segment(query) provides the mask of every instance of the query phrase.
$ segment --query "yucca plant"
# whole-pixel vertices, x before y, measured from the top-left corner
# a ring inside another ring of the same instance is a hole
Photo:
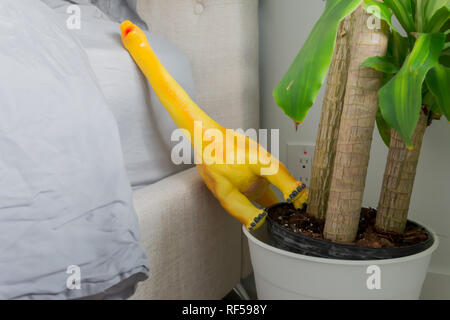
[[[450,120],[450,86],[448,58],[449,50],[447,42],[450,0],[327,0],[325,10],[291,67],[274,91],[274,98],[283,111],[297,123],[302,122],[313,104],[328,72],[328,81],[316,145],[308,208],[309,214],[325,220],[324,237],[330,240],[345,243],[354,241],[357,231],[361,209],[374,126],[376,122],[383,139],[390,147],[377,222],[377,227],[384,231],[402,232],[406,223],[408,208],[422,139],[426,126],[443,114]],[[395,15],[404,30],[398,30],[391,19]],[[380,20],[372,25],[374,17]]]
[[[380,16],[391,24],[389,47],[387,56],[369,58],[364,65],[383,72],[385,83],[379,93],[379,111],[377,122],[380,133],[389,150],[378,209],[376,227],[382,231],[402,233],[405,229],[418,161],[424,135],[427,127],[435,120],[444,116],[450,121],[450,72],[449,57],[450,51],[448,39],[449,32],[450,0],[427,0],[401,1],[385,0],[383,4],[369,0],[365,0],[365,7],[372,6],[384,14]],[[393,13],[396,17],[404,30],[397,30],[391,23]]]

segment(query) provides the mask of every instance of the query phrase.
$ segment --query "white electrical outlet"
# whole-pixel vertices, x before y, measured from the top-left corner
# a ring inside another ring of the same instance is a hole
[[[314,152],[315,146],[313,145],[287,144],[288,156],[288,161],[287,165],[290,172],[296,179],[305,183],[309,187],[311,176],[313,161]]]

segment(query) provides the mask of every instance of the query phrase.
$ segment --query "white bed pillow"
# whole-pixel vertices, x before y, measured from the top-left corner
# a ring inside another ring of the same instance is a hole
[[[54,23],[56,17],[48,7],[36,0],[0,0],[0,110],[0,299],[70,299],[96,295],[127,279],[133,279],[134,283],[127,283],[127,295],[131,294],[134,285],[147,277],[149,265],[144,250],[139,241],[138,221],[132,205],[131,190],[124,166],[117,124],[105,101],[82,47],[68,30]],[[77,290],[77,284],[76,279],[81,280],[81,289]]]
[[[111,20],[119,23],[125,20],[135,21],[135,24],[143,28],[147,29],[147,25],[145,23],[140,17],[137,11],[137,0],[91,0],[93,5],[95,5],[108,15]]]
[[[137,0],[40,0],[53,9],[61,9],[65,10],[70,6],[75,4],[83,7],[82,17],[84,14],[88,17],[94,17],[102,19],[106,18],[112,21],[119,22],[119,23],[125,20],[132,20],[142,28],[148,30],[146,23],[142,20],[137,11]],[[98,9],[100,10],[93,10]]]
[[[132,186],[136,188],[151,184],[176,173],[188,169],[192,165],[175,165],[171,160],[171,149],[179,142],[171,142],[171,136],[176,126],[143,75],[121,43],[119,23],[113,22],[108,19],[101,19],[101,12],[87,0],[87,4],[81,5],[82,21],[80,29],[71,31],[80,41],[88,56],[98,82],[113,113],[118,123],[127,172]],[[189,58],[176,47],[167,41],[148,33],[149,41],[162,62],[173,76],[190,95],[194,97],[194,84]],[[59,13],[61,25],[65,24],[67,17],[66,9],[68,2],[64,0],[53,0],[53,9]],[[109,12],[114,11],[112,4],[108,8]],[[129,18],[123,14],[122,19]],[[103,3],[97,0],[97,4]]]

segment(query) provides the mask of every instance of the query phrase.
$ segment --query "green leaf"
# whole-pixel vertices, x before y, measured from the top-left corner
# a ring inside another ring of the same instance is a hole
[[[439,63],[444,66],[449,67],[450,67],[450,48],[443,52],[443,53],[440,58]]]
[[[426,81],[428,88],[433,95],[436,99],[438,106],[439,104],[440,109],[446,117],[449,122],[450,120],[450,68],[448,68],[439,64],[437,66],[430,70],[427,76]]]
[[[415,23],[416,21],[416,31],[419,32],[424,32],[425,25],[426,21],[425,14],[425,9],[424,7],[427,0],[416,0],[416,10],[415,14],[416,18]],[[432,1],[434,0],[430,0]]]
[[[450,39],[450,20],[447,20],[447,21],[441,29],[440,32],[445,34],[446,36],[446,41],[449,41]]]
[[[414,19],[414,14],[413,9],[412,0],[384,0],[385,5],[391,9],[405,30],[408,34],[416,31]]]
[[[416,31],[420,33],[428,33],[439,32],[441,27],[443,26],[448,19],[450,10],[450,0],[414,0],[417,2],[416,19]]]
[[[450,18],[450,10],[449,8],[444,6],[437,11],[435,13],[430,19],[427,19],[426,24],[424,31],[430,33],[439,32],[441,29],[446,23]]]
[[[408,38],[404,37],[399,33],[395,31],[394,30],[391,34],[391,38],[389,42],[390,50],[396,64],[399,68],[403,65],[404,62],[409,53],[409,42]]]
[[[384,4],[375,0],[364,0],[363,7],[367,12],[374,15],[378,18],[383,20],[387,22],[390,27],[397,32],[399,31],[393,26],[392,21],[392,14],[389,8]]]
[[[398,73],[399,69],[395,64],[391,62],[391,58],[387,57],[381,57],[377,56],[375,57],[371,57],[366,60],[362,65],[376,70],[385,73],[393,74]]]
[[[302,122],[313,104],[322,86],[331,62],[336,40],[339,23],[348,15],[352,13],[360,4],[362,0],[327,0],[325,11],[317,22],[305,43],[291,66],[281,81],[274,90],[273,94],[276,102],[280,107],[289,117],[298,122]]]
[[[437,65],[444,43],[445,34],[420,34],[411,53],[398,73],[385,85],[379,90],[379,101],[382,114],[387,123],[398,132],[408,146],[411,146],[411,139],[419,118],[422,101],[422,88],[425,77],[430,69]]]
[[[443,7],[445,7],[450,8],[450,0],[426,0],[424,3],[424,15],[427,19],[431,19],[432,15],[433,17],[437,11]]]
[[[391,135],[391,128],[387,122],[385,120],[382,115],[381,110],[382,109],[378,108],[376,120],[378,131],[383,141],[389,149],[390,145]],[[382,86],[383,86],[391,80],[394,76],[394,74],[384,73],[383,75],[382,82]]]
[[[424,96],[423,100],[423,104],[429,107],[430,112],[433,114],[433,118],[436,119],[436,118],[440,119],[442,117],[443,113],[436,100],[435,96],[430,92],[429,92]]]
[[[391,128],[388,124],[384,119],[383,117],[380,109],[378,109],[376,120],[378,131],[383,141],[389,149],[390,146],[391,134]]]

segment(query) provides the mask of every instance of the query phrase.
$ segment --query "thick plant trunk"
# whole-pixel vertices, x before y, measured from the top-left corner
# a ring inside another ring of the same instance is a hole
[[[374,70],[360,65],[368,58],[375,56],[386,56],[388,39],[386,26],[383,22],[381,29],[369,29],[368,24],[372,16],[359,7],[355,12],[354,36],[352,42],[351,59],[337,146],[326,217],[324,236],[329,240],[342,243],[349,243],[355,240],[358,226],[364,191],[373,133],[378,107],[378,91],[381,85],[382,74]]]
[[[418,162],[423,139],[428,123],[428,116],[422,111],[417,127],[412,138],[413,150],[408,149],[400,136],[392,129],[389,152],[381,192],[376,222],[377,229],[387,232],[403,233],[406,226],[411,196]]]
[[[338,32],[336,45],[328,76],[327,85],[317,137],[309,194],[308,205],[308,214],[320,219],[324,219],[328,202],[334,160],[336,153],[336,147],[338,136],[340,122],[344,101],[348,73],[348,69],[350,64],[350,47],[355,14],[352,14],[344,19],[341,23]]]

